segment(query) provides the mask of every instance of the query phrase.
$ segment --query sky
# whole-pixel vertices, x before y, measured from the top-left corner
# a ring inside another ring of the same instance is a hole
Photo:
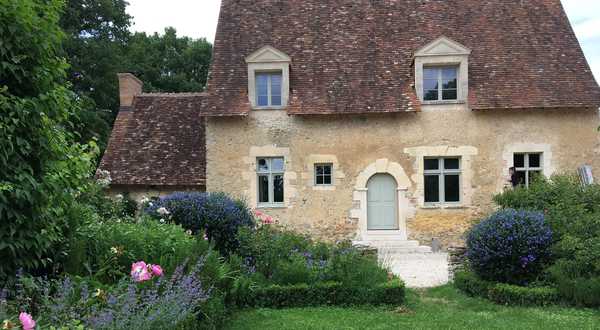
[[[150,33],[162,32],[165,27],[172,26],[178,31],[178,35],[196,38],[205,38],[213,43],[219,12],[220,0],[129,0],[128,13],[134,17],[132,30]],[[561,0],[563,4],[596,78],[600,83],[600,0]]]

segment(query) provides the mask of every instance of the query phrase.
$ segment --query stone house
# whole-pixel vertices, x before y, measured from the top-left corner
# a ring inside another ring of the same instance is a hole
[[[122,109],[101,167],[112,172],[114,189],[165,192],[181,189],[221,191],[246,199],[251,207],[264,210],[288,227],[328,240],[347,238],[371,244],[394,241],[429,245],[434,237],[445,247],[461,243],[463,234],[473,220],[493,209],[492,197],[509,184],[509,169],[514,167],[519,181],[527,186],[534,176],[576,170],[580,165],[600,166],[599,115],[600,91],[559,0],[454,0],[450,1],[396,0],[302,0],[223,0],[214,47],[214,58],[207,88],[203,94],[141,94],[140,83],[130,75],[121,76]]]

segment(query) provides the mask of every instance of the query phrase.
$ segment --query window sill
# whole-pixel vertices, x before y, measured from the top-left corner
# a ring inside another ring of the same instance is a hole
[[[470,207],[460,204],[425,204],[420,207],[422,209],[467,209]]]
[[[284,209],[288,207],[284,204],[259,204],[257,207],[257,209],[261,209],[265,210],[266,209]]]
[[[285,110],[286,108],[286,106],[265,106],[267,107],[259,106],[252,106],[252,110],[256,111],[277,110]]]
[[[467,101],[461,100],[451,100],[433,101],[424,101],[423,99],[422,104],[425,105],[439,105],[458,104],[465,104],[466,102]]]

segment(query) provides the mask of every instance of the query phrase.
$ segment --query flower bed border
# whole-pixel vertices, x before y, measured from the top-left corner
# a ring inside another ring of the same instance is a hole
[[[541,306],[554,305],[563,302],[557,289],[550,287],[526,287],[507,284],[487,281],[481,279],[471,272],[462,271],[455,274],[454,284],[457,288],[471,296],[476,296],[484,298],[498,304],[507,305],[534,306]]]
[[[282,308],[298,307],[321,306],[325,305],[336,306],[377,305],[401,305],[405,300],[405,286],[403,282],[399,280],[394,280],[387,283],[368,288],[364,287],[346,287],[341,284],[336,282],[318,283],[314,285],[303,284],[283,286],[277,285],[273,285],[265,287],[260,287],[250,291],[246,294],[235,298],[235,305],[240,308],[253,307]]]

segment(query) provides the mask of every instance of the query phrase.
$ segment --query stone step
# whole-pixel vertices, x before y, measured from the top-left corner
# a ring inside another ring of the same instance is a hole
[[[395,240],[371,240],[369,241],[353,241],[354,245],[366,246],[376,248],[389,248],[396,247],[400,248],[405,247],[419,247],[419,241]]]
[[[432,253],[432,248],[428,246],[417,246],[415,247],[386,247],[378,248],[378,253],[380,256],[389,255],[395,255],[411,253]]]

